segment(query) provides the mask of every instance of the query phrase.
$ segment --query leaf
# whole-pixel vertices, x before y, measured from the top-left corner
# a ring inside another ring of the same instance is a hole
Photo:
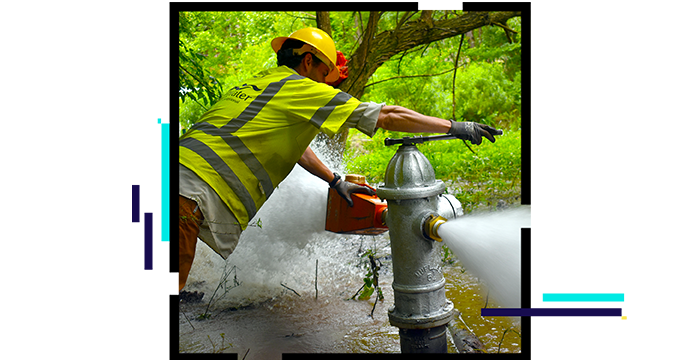
[[[361,300],[367,300],[370,298],[374,291],[374,288],[365,286],[365,287],[360,295],[358,299]]]

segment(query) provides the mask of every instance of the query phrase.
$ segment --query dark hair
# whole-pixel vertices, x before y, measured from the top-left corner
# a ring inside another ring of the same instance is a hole
[[[281,66],[285,65],[293,69],[295,69],[301,62],[307,53],[312,54],[313,63],[317,65],[322,62],[319,58],[309,52],[306,52],[300,55],[294,55],[293,52],[294,49],[298,49],[305,45],[305,42],[299,40],[293,39],[287,39],[282,45],[280,49],[277,53],[277,65]]]

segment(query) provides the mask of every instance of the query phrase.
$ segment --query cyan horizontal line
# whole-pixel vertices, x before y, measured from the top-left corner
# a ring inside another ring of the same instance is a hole
[[[547,316],[621,316],[622,309],[618,308],[481,308],[481,316],[495,316],[518,317]]]
[[[94,304],[98,303],[107,304],[150,304],[157,303],[164,304],[168,303],[169,294],[0,294],[0,303],[7,304],[65,304],[69,303],[74,304]]]
[[[542,302],[631,302],[700,302],[700,293],[542,293]]]

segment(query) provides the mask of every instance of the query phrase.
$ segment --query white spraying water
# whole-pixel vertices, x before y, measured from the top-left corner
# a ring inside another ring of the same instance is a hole
[[[530,227],[530,207],[525,205],[501,211],[468,215],[447,222],[440,227],[438,232],[444,242],[457,256],[464,267],[485,282],[489,290],[489,297],[494,298],[502,307],[511,308],[519,308],[521,301],[521,238],[520,233],[522,227]]]
[[[520,308],[521,228],[680,228],[697,227],[700,216],[700,206],[562,206],[523,206],[515,209],[465,216],[449,221],[440,227],[439,232],[445,243],[457,256],[465,268],[485,282],[489,288],[489,296],[495,297],[503,307]]]

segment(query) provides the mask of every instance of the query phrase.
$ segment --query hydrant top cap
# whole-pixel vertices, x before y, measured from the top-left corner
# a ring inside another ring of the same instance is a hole
[[[404,145],[399,148],[394,156],[390,161],[387,167],[385,175],[385,184],[378,189],[378,197],[389,199],[403,199],[420,198],[438,195],[445,191],[445,186],[443,182],[435,179],[435,174],[433,168],[427,158],[414,145]]]

